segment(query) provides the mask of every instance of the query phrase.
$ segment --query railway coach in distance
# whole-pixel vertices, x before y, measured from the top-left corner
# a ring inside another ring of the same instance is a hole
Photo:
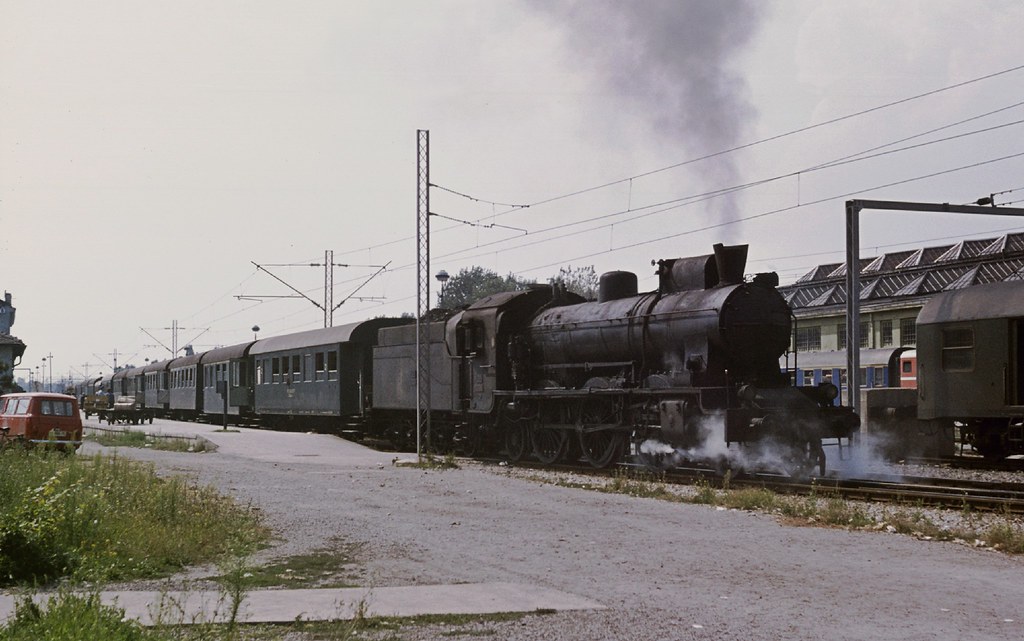
[[[203,419],[208,422],[215,422],[226,413],[230,417],[232,422],[248,422],[252,420],[253,408],[253,384],[254,376],[249,351],[256,341],[249,341],[241,344],[212,349],[202,354],[202,405]]]
[[[378,318],[355,323],[257,340],[248,350],[255,372],[253,407],[263,424],[269,426],[292,427],[300,417],[303,429],[346,430],[346,422],[359,423],[369,407],[373,382],[371,349],[376,345],[379,329],[411,323],[412,319]]]
[[[975,286],[936,295],[922,308],[917,321],[917,391],[918,419],[959,423],[963,441],[988,458],[1000,458],[1013,454],[1024,454],[1024,281],[1017,280]]]

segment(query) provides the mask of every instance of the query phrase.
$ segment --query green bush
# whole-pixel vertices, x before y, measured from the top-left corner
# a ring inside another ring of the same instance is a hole
[[[137,621],[125,620],[123,610],[101,604],[97,595],[77,595],[65,592],[52,597],[44,607],[37,606],[28,596],[17,603],[14,617],[0,631],[0,641],[155,641],[160,638],[140,625]]]
[[[0,454],[0,585],[42,584],[64,576],[80,580],[117,580],[166,574],[186,565],[211,560],[229,552],[238,552],[258,546],[267,535],[253,512],[216,493],[212,488],[197,487],[180,478],[159,479],[151,466],[116,457],[79,458],[43,452],[9,450]]]

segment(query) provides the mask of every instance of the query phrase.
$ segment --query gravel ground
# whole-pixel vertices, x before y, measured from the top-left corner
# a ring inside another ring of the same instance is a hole
[[[306,553],[342,542],[360,545],[358,576],[364,586],[506,581],[540,585],[584,596],[609,606],[607,611],[532,615],[513,621],[459,626],[460,633],[489,634],[508,640],[695,639],[1024,639],[1024,559],[963,545],[922,541],[907,536],[788,525],[769,515],[580,490],[538,480],[537,472],[468,463],[456,470],[423,470],[390,466],[391,455],[367,455],[357,446],[331,437],[255,432],[219,437],[220,450],[199,455],[124,448],[121,454],[150,461],[165,473],[185,473],[259,507],[280,539],[258,561]],[[433,639],[451,631],[449,626],[409,626],[400,631],[403,639]],[[89,443],[82,453],[100,449]]]

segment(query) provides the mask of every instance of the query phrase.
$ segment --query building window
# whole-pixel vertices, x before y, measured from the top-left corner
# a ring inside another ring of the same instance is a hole
[[[870,323],[862,319],[859,325],[859,332],[860,336],[859,345],[862,349],[869,347],[870,331]],[[847,348],[847,325],[844,321],[837,325],[838,341],[838,349],[842,350]]]
[[[880,347],[889,347],[894,345],[893,337],[893,321],[891,320],[880,320]]]
[[[813,326],[811,327],[798,327],[796,331],[795,347],[797,352],[804,351],[821,351],[821,326]]]
[[[973,329],[969,328],[958,328],[942,330],[942,371],[972,371],[974,367],[974,342]]]
[[[900,346],[916,346],[916,318],[904,318],[900,320]]]

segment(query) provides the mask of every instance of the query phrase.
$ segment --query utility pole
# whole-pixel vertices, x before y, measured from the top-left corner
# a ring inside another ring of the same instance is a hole
[[[292,264],[259,264],[254,261],[250,261],[257,269],[264,272],[294,292],[290,295],[236,295],[237,300],[257,300],[279,298],[300,298],[305,299],[323,312],[324,328],[333,326],[333,312],[350,299],[363,300],[384,300],[379,297],[355,297],[355,293],[390,265],[390,261],[384,265],[356,265],[341,263],[333,262],[334,250],[325,250],[324,263]],[[322,304],[314,300],[294,286],[268,270],[267,267],[299,267],[297,266],[324,267],[324,299]],[[356,267],[377,268],[377,271],[338,304],[334,305],[334,267]]]
[[[430,308],[430,250],[429,245],[430,215],[429,192],[430,187],[429,164],[429,130],[417,130],[417,316],[417,349],[416,354],[417,376],[416,380],[417,396],[417,456],[421,458],[424,438],[429,450],[430,440],[430,421],[431,407],[429,321],[427,314]]]
[[[173,320],[170,327],[158,328],[171,331],[171,346],[168,346],[145,328],[141,327],[139,329],[169,352],[172,359],[178,356],[179,332],[182,330],[188,330],[192,329],[201,331],[189,341],[186,347],[208,331],[210,328],[189,328],[180,326],[177,320]],[[155,346],[146,346],[150,348]]]

